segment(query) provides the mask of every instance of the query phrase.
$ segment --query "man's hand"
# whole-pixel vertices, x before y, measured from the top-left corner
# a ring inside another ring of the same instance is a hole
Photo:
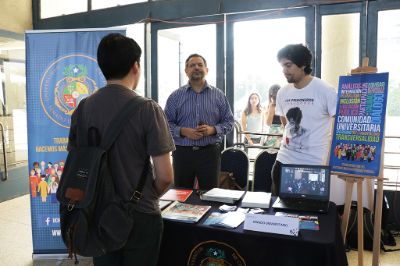
[[[203,136],[203,134],[196,129],[190,128],[186,128],[182,127],[180,131],[180,134],[183,136],[193,140],[198,140],[202,138]]]
[[[216,130],[214,126],[211,126],[203,124],[204,125],[201,125],[197,126],[196,131],[200,133],[201,134],[205,137],[206,136],[214,135],[216,134]]]

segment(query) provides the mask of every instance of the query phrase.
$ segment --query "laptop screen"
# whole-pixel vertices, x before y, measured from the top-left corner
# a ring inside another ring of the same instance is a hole
[[[281,170],[281,174],[280,197],[316,199],[325,200],[329,200],[330,186],[330,173],[329,166],[305,165],[300,165],[282,164]]]

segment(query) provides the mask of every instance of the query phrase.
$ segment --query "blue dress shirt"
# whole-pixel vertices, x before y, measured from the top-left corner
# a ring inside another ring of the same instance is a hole
[[[169,97],[166,103],[165,112],[170,128],[171,133],[177,146],[205,146],[210,144],[221,143],[224,135],[232,131],[234,123],[233,115],[229,104],[226,97],[222,91],[206,83],[205,86],[200,93],[196,93],[191,87],[190,84],[185,85],[174,91]],[[181,127],[196,128],[200,122],[215,127],[217,133],[214,135],[204,137],[198,140],[192,140],[182,136],[180,134]]]

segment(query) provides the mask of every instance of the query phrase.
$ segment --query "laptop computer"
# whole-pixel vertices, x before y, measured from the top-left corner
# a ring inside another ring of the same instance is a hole
[[[329,205],[330,185],[330,171],[329,166],[307,165],[282,164],[281,171],[281,182],[279,190],[279,196],[273,205],[273,209],[300,211],[315,212],[324,213],[328,212]]]

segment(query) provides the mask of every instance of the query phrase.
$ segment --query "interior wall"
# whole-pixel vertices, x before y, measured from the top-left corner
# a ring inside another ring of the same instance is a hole
[[[3,30],[23,34],[27,30],[32,29],[32,0],[1,0],[0,25],[0,29]]]
[[[321,63],[321,79],[322,79],[332,85],[337,89],[339,81],[339,76],[347,75],[350,71],[352,69],[358,66],[359,51],[358,47],[359,43],[354,41],[359,40],[359,16],[354,16],[351,14],[341,14],[337,15],[324,16],[322,20],[322,28],[326,30],[322,32],[321,41],[322,46]]]

